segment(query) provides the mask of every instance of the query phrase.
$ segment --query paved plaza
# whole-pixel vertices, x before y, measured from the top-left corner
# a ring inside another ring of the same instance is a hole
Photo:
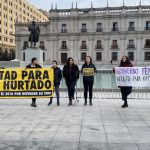
[[[37,99],[37,103],[38,107],[34,108],[30,107],[31,99],[13,99],[15,100],[5,99],[6,100],[0,99],[0,150],[150,150],[150,100],[129,100],[129,108],[125,109],[120,108],[122,101],[118,99],[93,99],[94,106],[83,106],[83,99],[80,99],[80,102],[75,104],[71,107],[67,106],[69,100],[65,99],[61,99],[61,105],[58,107],[53,101],[53,105],[48,107],[47,104],[49,100],[47,99]]]

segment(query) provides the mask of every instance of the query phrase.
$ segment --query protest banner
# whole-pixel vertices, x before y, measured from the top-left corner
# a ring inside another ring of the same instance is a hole
[[[0,69],[0,98],[30,98],[47,97],[51,97],[53,96],[54,82],[53,84],[54,76],[53,69],[39,68],[30,69],[14,68],[9,68],[5,69]]]
[[[150,87],[150,67],[117,67],[115,68],[116,82],[117,86],[125,86],[142,87]]]

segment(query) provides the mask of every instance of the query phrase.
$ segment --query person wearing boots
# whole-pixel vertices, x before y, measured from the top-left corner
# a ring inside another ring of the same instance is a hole
[[[59,88],[60,82],[62,78],[62,74],[61,69],[57,66],[57,62],[55,59],[52,63],[53,66],[52,67],[54,70],[54,86],[57,99],[57,106],[61,105],[60,104],[59,99]],[[52,98],[51,96],[50,101],[48,104],[49,105],[53,104],[52,103],[53,96]]]
[[[38,58],[33,57],[30,64],[25,67],[28,68],[34,68],[32,69],[39,68],[43,68],[38,64],[37,59]],[[37,107],[36,102],[36,98],[32,98],[32,102],[31,106],[33,107]]]
[[[92,58],[89,56],[87,56],[85,60],[85,62],[82,66],[81,72],[83,76],[84,93],[84,101],[85,99],[84,105],[87,105],[87,96],[89,90],[89,104],[92,105],[94,104],[92,104],[93,88],[94,80],[94,76],[96,73],[96,68],[94,64],[92,62]]]
[[[123,102],[124,100],[124,105],[123,103],[122,108],[124,108],[128,107],[128,105],[127,98],[130,93],[131,95],[132,89],[132,87],[130,86],[126,87],[128,86],[121,86],[119,87],[121,92],[122,98]],[[128,57],[127,56],[123,56],[120,62],[119,68],[120,67],[133,67],[133,66]],[[115,70],[113,67],[113,71],[115,74]]]
[[[77,80],[78,78],[79,80],[79,70],[78,66],[74,64],[74,62],[73,58],[69,57],[67,61],[67,63],[68,64],[64,65],[63,70],[63,76],[65,80],[68,91],[69,102],[68,106],[71,106],[72,105],[72,101],[74,98],[75,87]]]

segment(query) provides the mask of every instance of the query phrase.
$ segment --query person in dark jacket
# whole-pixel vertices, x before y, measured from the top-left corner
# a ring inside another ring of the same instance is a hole
[[[124,108],[128,107],[128,105],[127,98],[130,93],[131,95],[132,89],[132,87],[130,86],[126,87],[128,86],[121,86],[119,87],[121,92],[122,98],[123,102],[124,100],[124,105],[123,103],[122,108]],[[123,56],[120,62],[119,68],[120,67],[133,67],[133,66],[128,57],[127,56]],[[115,73],[115,69],[113,69],[114,74]]]
[[[57,66],[57,62],[55,59],[52,63],[53,66],[52,67],[54,70],[54,86],[57,99],[57,106],[61,105],[60,104],[59,99],[59,88],[60,82],[62,78],[62,74],[61,69]],[[52,103],[53,96],[52,98],[51,96],[50,101],[48,104],[49,105],[53,104]]]
[[[68,64],[64,65],[63,70],[63,76],[65,80],[68,90],[69,103],[68,106],[72,105],[72,101],[74,98],[75,87],[77,80],[78,78],[79,80],[79,70],[78,66],[74,64],[74,62],[73,58],[69,57],[67,61],[67,63]]]
[[[81,72],[83,76],[84,93],[84,98],[85,100],[84,105],[87,105],[87,95],[89,89],[89,104],[92,105],[94,104],[92,104],[93,88],[94,80],[94,76],[96,73],[96,68],[95,66],[92,62],[92,58],[89,56],[87,56],[85,60],[85,62],[82,66]]]
[[[43,68],[38,64],[37,59],[38,58],[33,57],[30,64],[25,67],[27,68],[31,68],[35,69],[36,68]],[[36,104],[36,98],[32,98],[32,102],[31,106],[34,107],[38,106]]]

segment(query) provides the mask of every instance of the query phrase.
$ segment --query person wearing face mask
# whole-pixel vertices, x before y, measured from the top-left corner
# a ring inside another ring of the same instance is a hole
[[[78,78],[79,80],[79,69],[77,65],[73,63],[75,62],[74,61],[73,58],[69,57],[67,61],[67,63],[68,64],[64,65],[63,70],[63,76],[65,80],[68,91],[69,102],[68,106],[71,106],[72,105],[72,101],[74,98],[75,87],[77,80]]]
[[[31,60],[31,63],[25,67],[28,68],[34,68],[32,69],[38,68],[42,68],[38,63],[37,58],[33,57]],[[36,102],[36,98],[32,98],[32,102],[31,106],[33,107],[37,107]]]
[[[88,92],[89,90],[89,104],[92,105],[94,104],[92,102],[93,92],[94,76],[96,73],[96,68],[94,64],[92,62],[92,58],[89,56],[87,56],[85,60],[85,62],[82,66],[81,72],[83,76],[84,93],[84,100],[85,100],[84,104],[86,107],[87,103],[87,98]]]
[[[121,92],[122,98],[123,102],[124,100],[124,105],[123,103],[122,108],[124,108],[128,107],[128,105],[127,98],[130,93],[131,95],[132,89],[132,87],[130,86],[121,86],[119,87]],[[120,62],[119,68],[120,67],[133,67],[133,66],[128,57],[127,56],[123,56]],[[113,72],[115,73],[115,68],[113,68]]]
[[[59,94],[59,90],[60,82],[62,78],[62,74],[61,69],[57,66],[57,62],[55,59],[52,63],[52,67],[54,70],[54,86],[57,99],[57,105],[58,107],[60,105],[59,96],[60,98]],[[48,106],[52,104],[52,101],[53,97],[51,97],[50,99],[50,103],[49,101]]]

